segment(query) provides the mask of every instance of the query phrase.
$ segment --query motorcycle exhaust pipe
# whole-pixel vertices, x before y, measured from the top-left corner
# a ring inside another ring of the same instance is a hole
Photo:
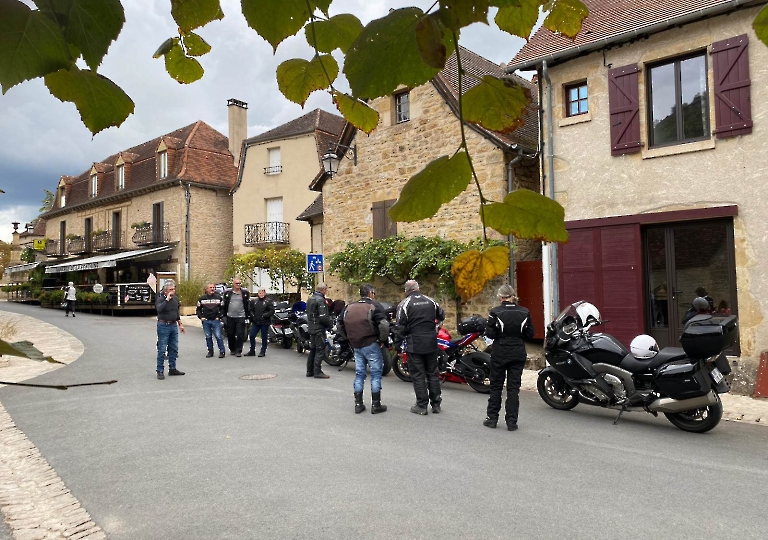
[[[715,405],[718,401],[717,395],[714,391],[710,391],[707,395],[699,397],[682,400],[677,400],[670,398],[661,398],[654,401],[648,405],[648,409],[655,412],[670,413],[678,413],[708,406]]]

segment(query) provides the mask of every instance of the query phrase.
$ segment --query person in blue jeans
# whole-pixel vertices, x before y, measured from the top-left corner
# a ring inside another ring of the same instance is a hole
[[[249,335],[250,349],[244,356],[256,356],[255,349],[255,342],[257,334],[261,334],[261,347],[258,356],[264,358],[268,345],[268,334],[272,316],[275,311],[274,303],[266,294],[266,289],[263,287],[259,287],[256,297],[250,298],[250,311],[252,324]]]
[[[176,362],[178,351],[178,332],[185,333],[183,325],[180,319],[179,301],[175,294],[176,289],[174,280],[166,280],[161,291],[156,297],[156,308],[158,317],[157,326],[157,378],[161,380],[165,379],[164,372],[164,363],[166,350],[168,354],[169,376],[175,376],[186,374],[176,369]]]
[[[387,343],[389,331],[389,324],[383,307],[374,300],[375,292],[373,285],[365,283],[360,286],[361,299],[345,308],[339,318],[339,329],[348,339],[354,350],[355,360],[355,378],[354,383],[355,413],[359,414],[366,409],[363,400],[364,385],[366,376],[366,366],[370,367],[371,377],[371,414],[386,412],[387,406],[381,404],[381,383],[383,363],[383,358],[380,344]]]
[[[221,327],[221,323],[223,304],[223,298],[219,293],[215,292],[215,285],[212,283],[207,283],[205,294],[198,298],[196,310],[197,317],[201,320],[208,351],[206,357],[209,358],[213,357],[213,337],[215,337],[219,351],[219,358],[225,358],[225,350]]]

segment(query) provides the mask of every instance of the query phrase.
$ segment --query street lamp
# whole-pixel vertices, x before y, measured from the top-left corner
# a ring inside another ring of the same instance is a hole
[[[337,174],[341,159],[345,156],[353,160],[353,164],[357,166],[357,152],[356,145],[352,146],[338,145],[332,145],[328,150],[326,154],[322,157],[322,161],[325,172],[331,177]],[[337,153],[339,149],[343,149],[340,155]],[[352,158],[348,155],[351,150]]]

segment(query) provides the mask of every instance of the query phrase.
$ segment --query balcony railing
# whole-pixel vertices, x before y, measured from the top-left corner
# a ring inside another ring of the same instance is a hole
[[[276,166],[264,167],[264,174],[266,175],[270,175],[279,174],[282,172],[282,168],[281,164]]]
[[[86,253],[90,251],[90,247],[85,237],[79,236],[69,240],[67,247],[67,251],[71,254],[79,254]]]
[[[136,228],[132,238],[133,243],[137,245],[142,245],[161,244],[170,242],[169,225],[166,221],[163,223],[152,224],[142,227]]]
[[[56,240],[47,240],[46,243],[44,252],[46,256],[53,257],[58,257],[65,256],[67,253],[62,249],[63,245],[60,241]]]
[[[244,245],[289,244],[289,224],[281,222],[264,222],[266,223],[245,224],[245,230]]]
[[[122,231],[106,231],[93,236],[92,242],[94,251],[109,251],[121,249],[124,245],[124,240]]]

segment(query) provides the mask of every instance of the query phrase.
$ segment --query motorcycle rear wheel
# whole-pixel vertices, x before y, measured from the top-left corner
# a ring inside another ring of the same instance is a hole
[[[405,382],[411,383],[412,379],[408,370],[407,363],[404,362],[401,354],[397,353],[393,359],[392,365],[392,369],[398,378]]]
[[[326,363],[332,366],[337,367],[342,365],[345,361],[341,354],[328,352],[325,359]]]
[[[722,404],[719,399],[716,404],[690,411],[686,411],[682,413],[664,413],[667,419],[675,426],[685,431],[695,433],[704,433],[716,427],[722,418],[723,410]]]
[[[292,348],[293,344],[293,338],[291,337],[283,337],[281,342],[283,350],[284,349],[288,349]]]
[[[382,345],[381,350],[383,360],[382,369],[382,376],[387,376],[392,369],[393,360],[392,362],[392,357],[388,348],[383,346]]]
[[[297,352],[298,354],[302,354],[304,352],[305,348],[303,342],[301,341],[302,340],[297,338],[296,343]]]
[[[478,393],[486,394],[490,394],[490,385],[488,385],[477,382],[467,379],[468,385]]]
[[[538,392],[543,401],[551,407],[557,410],[569,410],[575,407],[579,402],[578,395],[570,393],[569,389],[561,375],[551,372],[542,372],[538,377],[537,384]]]

